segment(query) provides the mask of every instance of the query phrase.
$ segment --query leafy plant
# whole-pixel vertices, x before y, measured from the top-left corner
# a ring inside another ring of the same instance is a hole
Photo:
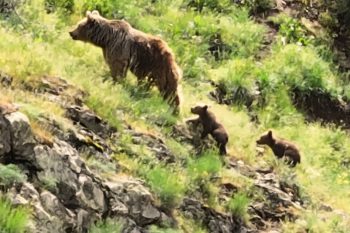
[[[28,210],[23,207],[18,207],[14,208],[5,198],[1,197],[0,198],[0,232],[13,233],[21,233],[25,232],[28,223],[30,219],[30,215]]]

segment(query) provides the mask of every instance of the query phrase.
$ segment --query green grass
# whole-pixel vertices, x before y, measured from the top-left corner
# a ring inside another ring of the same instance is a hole
[[[2,197],[0,197],[0,231],[5,233],[22,233],[26,231],[27,227],[27,225],[30,219],[30,215],[28,210],[22,207],[15,207],[17,208],[12,207],[10,203],[5,199]]]

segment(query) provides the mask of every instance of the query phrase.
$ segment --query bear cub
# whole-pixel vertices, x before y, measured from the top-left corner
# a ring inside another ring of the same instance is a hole
[[[284,156],[288,158],[291,162],[291,166],[296,166],[301,161],[300,156],[300,154],[298,148],[292,143],[288,141],[274,137],[271,130],[269,130],[269,131],[261,136],[259,140],[255,142],[259,145],[266,145],[270,147],[277,158],[281,158]]]
[[[226,155],[227,153],[226,149],[226,145],[228,141],[228,135],[222,124],[221,124],[217,121],[215,116],[212,112],[208,111],[208,106],[206,105],[204,106],[198,106],[191,108],[191,112],[194,114],[199,115],[199,118],[195,119],[193,122],[201,123],[203,127],[203,131],[201,137],[203,140],[210,133],[217,143],[221,155]]]

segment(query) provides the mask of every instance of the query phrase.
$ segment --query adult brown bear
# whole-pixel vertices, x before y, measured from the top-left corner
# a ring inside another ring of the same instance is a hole
[[[70,32],[72,39],[91,43],[102,48],[104,57],[110,69],[114,82],[121,78],[125,78],[127,73],[128,69],[137,77],[139,81],[147,78],[150,83],[155,83],[163,97],[166,100],[178,111],[180,103],[179,88],[179,83],[183,74],[175,61],[174,55],[166,43],[158,37],[150,35],[135,29],[127,22],[123,20],[108,20],[99,15],[98,11],[87,11],[86,18],[82,20],[74,30]]]

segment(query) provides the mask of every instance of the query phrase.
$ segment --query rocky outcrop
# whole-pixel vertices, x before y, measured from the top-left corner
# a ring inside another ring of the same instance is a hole
[[[213,209],[206,206],[194,199],[189,198],[185,198],[180,208],[186,218],[194,219],[202,224],[207,228],[209,232],[214,233],[230,233],[235,232],[239,233],[242,232],[246,232],[241,223],[231,216],[227,214],[217,212]]]
[[[154,203],[151,192],[139,181],[131,178],[116,178],[112,181],[105,181],[97,175],[90,171],[80,156],[78,151],[65,141],[58,139],[50,146],[41,144],[35,140],[28,118],[20,112],[14,112],[7,114],[0,114],[0,158],[3,163],[14,163],[21,167],[23,172],[28,173],[28,182],[18,184],[9,190],[6,194],[15,205],[28,205],[32,206],[34,219],[31,232],[86,232],[91,224],[96,220],[108,217],[115,217],[124,219],[126,232],[140,232],[141,227],[160,222],[163,214]]]
[[[0,14],[7,15],[8,15],[15,11],[16,7],[23,1],[19,0],[0,0]]]

